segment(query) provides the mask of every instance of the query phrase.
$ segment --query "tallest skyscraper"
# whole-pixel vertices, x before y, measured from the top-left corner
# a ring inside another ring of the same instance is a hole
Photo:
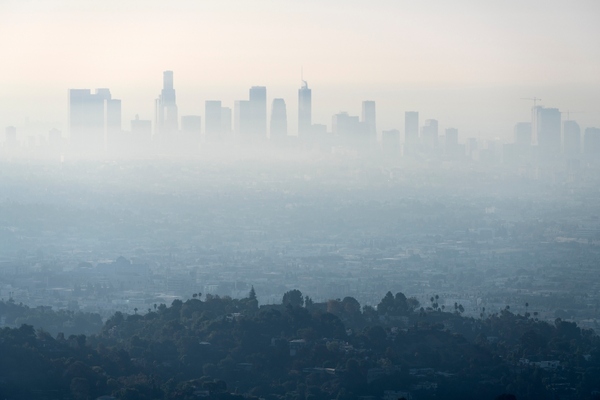
[[[176,94],[173,83],[173,71],[163,71],[163,88],[156,102],[156,120],[155,124],[156,128],[156,133],[162,136],[163,135],[175,132],[178,130],[178,111],[176,103]]]
[[[311,89],[309,89],[306,81],[302,80],[302,85],[298,92],[298,136],[302,137],[306,135],[311,131],[312,121],[312,102],[311,95],[312,97]]]

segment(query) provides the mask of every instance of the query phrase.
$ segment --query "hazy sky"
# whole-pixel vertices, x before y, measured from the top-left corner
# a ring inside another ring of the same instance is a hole
[[[295,129],[301,65],[313,91],[315,122],[330,124],[332,114],[343,110],[359,115],[361,100],[377,100],[379,128],[403,128],[403,113],[407,110],[421,111],[421,119],[438,117],[441,127],[456,126],[463,137],[475,135],[510,137],[514,123],[528,118],[530,103],[519,98],[540,96],[544,105],[580,112],[572,115],[583,126],[600,126],[600,1],[510,0],[429,0],[415,1],[389,0],[101,0],[0,0],[0,84],[0,126],[13,125],[26,130],[24,120],[43,121],[40,127],[55,125],[66,132],[67,88],[109,87],[114,97],[123,100],[123,126],[126,130],[135,113],[152,120],[153,102],[161,88],[162,70],[173,69],[181,114],[203,114],[204,99],[220,99],[232,107],[234,99],[245,99],[250,85],[267,85],[269,98],[285,97],[292,133]]]

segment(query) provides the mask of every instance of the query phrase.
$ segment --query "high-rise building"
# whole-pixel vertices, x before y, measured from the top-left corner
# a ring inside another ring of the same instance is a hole
[[[250,103],[248,100],[240,100],[235,102],[234,107],[234,124],[233,128],[236,136],[238,140],[246,140],[251,132],[252,118]]]
[[[535,126],[534,135],[534,142],[538,147],[538,154],[543,157],[550,157],[560,154],[561,148],[561,112],[556,108],[547,108],[540,106],[536,106],[534,109],[534,116],[535,120],[533,125]]]
[[[579,126],[576,121],[571,120],[567,120],[563,122],[563,151],[566,157],[573,158],[579,156],[581,152],[581,130]]]
[[[414,155],[417,149],[419,141],[419,113],[414,111],[406,111],[405,114],[404,144],[404,155],[407,156]]]
[[[419,113],[414,111],[405,112],[405,143],[412,144],[417,144],[419,140]]]
[[[437,148],[438,140],[438,121],[434,119],[426,119],[421,131],[421,141],[425,148],[425,150],[429,151]]]
[[[532,133],[531,126],[532,126],[530,122],[520,122],[515,125],[514,130],[514,141],[515,145],[519,148],[526,148],[530,146],[532,142]]]
[[[445,146],[446,152],[450,153],[454,151],[458,146],[458,130],[455,128],[447,128],[445,131]]]
[[[132,144],[133,148],[137,151],[146,149],[150,146],[152,135],[152,120],[140,120],[138,115],[136,115],[134,120],[131,121],[131,126]]]
[[[376,119],[376,105],[375,101],[363,101],[362,106],[362,122],[366,124],[368,131],[369,138],[374,142],[377,140]]]
[[[341,112],[332,116],[332,133],[336,135],[347,136],[352,136],[356,135],[359,130],[360,121],[358,116],[351,116],[346,112]]]
[[[312,92],[308,85],[306,81],[302,80],[302,85],[298,92],[298,136],[303,136],[308,134],[311,132],[312,124]]]
[[[352,116],[345,112],[340,112],[342,113],[335,114],[332,119],[332,133],[338,137],[338,141],[344,145],[357,150],[362,151],[369,149],[369,142],[368,127],[365,123],[361,122],[358,116]]]
[[[69,92],[69,127],[71,142],[76,150],[88,152],[99,152],[104,150],[106,137],[108,134],[109,140],[112,144],[121,129],[121,104],[120,100],[112,99],[109,89],[98,89],[92,94],[90,89],[71,89]]]
[[[156,133],[161,136],[172,134],[178,131],[178,110],[176,102],[176,93],[173,82],[173,71],[163,71],[163,88],[156,102],[156,120],[155,125]]]
[[[600,128],[590,127],[585,129],[584,136],[584,145],[583,147],[585,156],[590,160],[596,161],[600,156]]]
[[[273,100],[272,107],[270,125],[270,139],[274,141],[280,141],[287,136],[287,119],[286,104],[284,100],[285,99],[277,98]]]
[[[222,134],[222,106],[221,101],[205,101],[205,134],[206,140],[210,142],[217,141],[221,138]]]
[[[249,131],[250,135],[254,138],[266,138],[267,132],[267,99],[266,87],[260,86],[255,86],[250,88],[249,93],[250,121],[251,120]]]

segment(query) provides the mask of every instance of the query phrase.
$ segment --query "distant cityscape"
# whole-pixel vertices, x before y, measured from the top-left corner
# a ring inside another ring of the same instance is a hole
[[[232,147],[306,149],[362,155],[374,155],[393,159],[401,157],[412,160],[431,161],[474,161],[520,165],[557,165],[557,161],[569,171],[594,162],[600,151],[600,127],[581,127],[568,112],[539,105],[541,98],[525,98],[533,103],[530,120],[515,123],[513,139],[507,143],[500,140],[484,140],[472,137],[460,142],[458,129],[453,127],[440,131],[438,119],[427,119],[421,123],[418,111],[404,111],[404,132],[397,129],[378,131],[377,126],[377,109],[375,101],[368,100],[362,101],[362,116],[355,116],[343,111],[332,116],[330,131],[326,124],[314,123],[312,116],[312,90],[303,78],[298,93],[297,128],[293,129],[289,126],[287,104],[284,98],[274,98],[268,114],[267,88],[263,86],[251,86],[247,100],[236,100],[232,108],[224,106],[220,100],[206,100],[204,106],[204,115],[179,115],[173,71],[163,71],[163,87],[155,102],[154,121],[137,117],[130,122],[129,130],[123,130],[121,100],[113,98],[109,89],[70,89],[68,97],[68,136],[56,129],[20,140],[15,126],[6,126],[2,154],[6,157],[30,156],[79,158],[92,156],[143,157],[156,155],[191,156],[198,154],[201,148],[220,148],[226,151]]]

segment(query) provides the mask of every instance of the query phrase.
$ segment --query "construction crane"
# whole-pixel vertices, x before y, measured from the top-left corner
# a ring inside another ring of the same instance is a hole
[[[520,98],[524,100],[529,100],[533,101],[533,107],[536,107],[538,101],[541,101],[542,99],[535,97],[531,98]]]

